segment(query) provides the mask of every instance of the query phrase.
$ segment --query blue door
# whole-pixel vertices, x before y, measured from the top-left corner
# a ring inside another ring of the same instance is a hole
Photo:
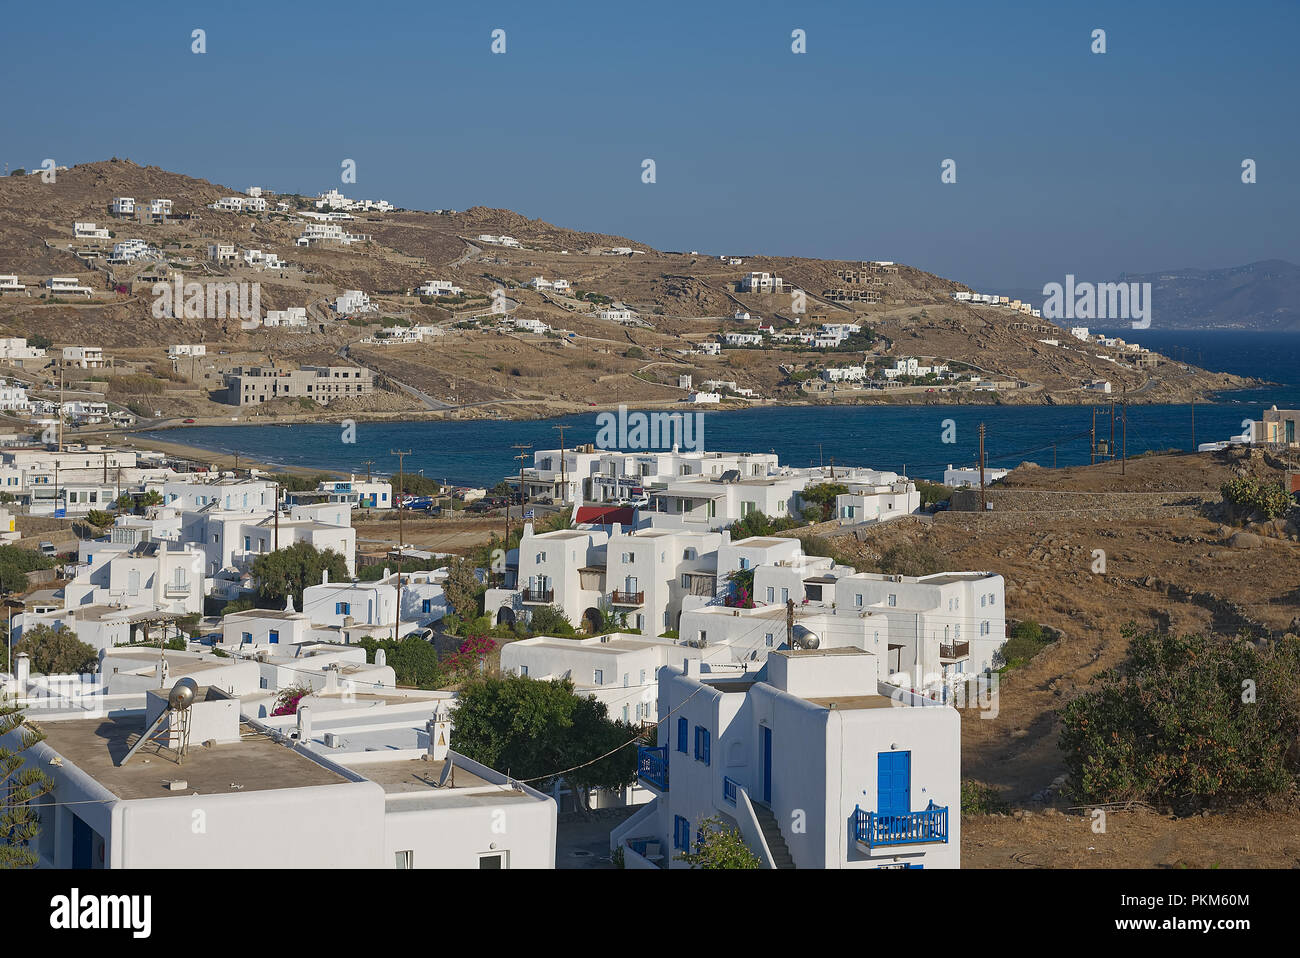
[[[72,869],[92,869],[93,840],[94,831],[82,820],[73,813]]]
[[[910,788],[910,752],[878,752],[878,785],[877,814],[883,817],[908,815],[911,811]]]
[[[771,801],[772,739],[772,733],[770,728],[763,726],[763,801],[770,805]]]

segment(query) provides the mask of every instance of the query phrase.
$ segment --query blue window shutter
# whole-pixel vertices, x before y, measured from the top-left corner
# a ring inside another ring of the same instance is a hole
[[[708,729],[703,729],[703,760],[707,767],[710,763],[710,741],[711,737]]]
[[[688,723],[687,719],[683,718],[679,718],[678,723],[677,750],[682,753],[686,753],[688,749],[687,745]]]

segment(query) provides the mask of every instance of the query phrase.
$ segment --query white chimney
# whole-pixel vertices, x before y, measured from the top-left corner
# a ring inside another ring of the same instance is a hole
[[[328,569],[324,569],[322,572],[322,577],[321,584],[326,586],[329,582],[329,576]]]
[[[428,758],[433,761],[446,761],[449,751],[450,725],[449,716],[440,706],[433,718],[426,723],[426,730],[428,734]]]
[[[381,667],[386,665],[386,651],[379,647],[375,652],[375,657],[374,664]]]
[[[16,664],[16,669],[17,695],[25,695],[28,682],[30,678],[30,658],[28,653],[22,652],[17,655]]]
[[[300,744],[308,744],[311,740],[311,710],[309,706],[299,705],[296,715],[297,715],[298,740]]]

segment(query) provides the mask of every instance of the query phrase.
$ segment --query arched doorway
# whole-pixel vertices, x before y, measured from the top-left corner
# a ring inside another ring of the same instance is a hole
[[[504,606],[499,609],[496,619],[496,625],[508,625],[513,626],[516,621],[515,611],[508,606]]]
[[[589,633],[597,632],[601,628],[602,618],[598,609],[594,608],[588,608],[584,613],[582,619],[585,630]]]

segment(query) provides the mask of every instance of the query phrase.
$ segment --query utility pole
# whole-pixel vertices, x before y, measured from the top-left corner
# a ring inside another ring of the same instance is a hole
[[[1115,403],[1112,398],[1110,413],[1110,437],[1107,450],[1109,460],[1113,461],[1115,457],[1114,449],[1115,439]]]
[[[829,459],[830,473],[829,478],[833,480],[835,478],[834,469],[834,457],[831,457],[830,461]]]
[[[374,460],[367,459],[361,463],[366,467],[366,480],[368,484],[371,480],[371,468],[374,464]]]
[[[1057,444],[1053,442],[1052,446],[1053,452],[1053,469],[1055,470],[1057,467]]]
[[[979,434],[979,459],[980,481],[980,504],[981,512],[986,510],[985,464],[985,452],[984,445],[986,430],[985,424],[981,423],[978,430]]]
[[[568,499],[568,491],[566,474],[564,432],[567,427],[564,425],[557,425],[552,427],[560,432],[561,450],[561,475],[562,487],[561,500],[562,504],[567,503]]]
[[[1127,416],[1126,383],[1122,387],[1122,444],[1121,475],[1126,475],[1127,443]]]
[[[1195,399],[1193,398],[1191,402],[1192,437],[1191,451],[1196,452],[1196,440],[1195,417]]]
[[[786,606],[787,648],[793,651],[793,632],[795,613],[795,607],[793,599],[787,599]]]
[[[519,472],[519,488],[521,519],[520,526],[522,531],[524,521],[524,511],[525,499],[523,475],[524,468],[524,464],[529,458],[529,452],[532,448],[531,444],[516,444],[511,447],[521,451],[513,457],[520,461]],[[509,505],[507,505],[507,516],[509,511]]]
[[[394,634],[393,639],[397,641],[400,622],[402,599],[402,570],[404,554],[404,541],[401,504],[399,500],[397,504],[398,508],[399,538],[397,568],[398,583],[397,588],[397,606],[395,614]],[[411,454],[410,450],[403,451],[395,450],[390,450],[390,454],[399,457],[399,488],[402,487],[402,477],[404,470],[404,456]]]
[[[1096,407],[1094,402],[1092,409],[1092,423],[1090,439],[1090,464],[1095,464],[1096,460]]]
[[[59,408],[58,431],[58,453],[62,453],[63,449],[63,426],[65,411],[65,399],[64,366],[61,359],[59,366],[60,378],[60,395]],[[56,499],[57,497],[57,479],[56,481]]]
[[[273,509],[274,523],[274,530],[273,551],[279,551],[278,537],[280,494],[281,487],[278,481],[275,484],[275,489]]]

